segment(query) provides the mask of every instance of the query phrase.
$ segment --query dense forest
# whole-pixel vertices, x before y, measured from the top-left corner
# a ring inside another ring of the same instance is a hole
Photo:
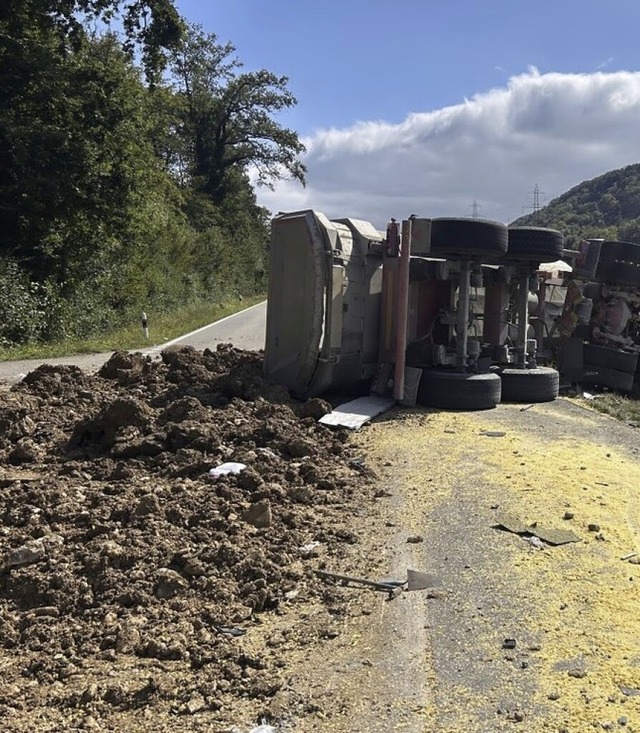
[[[181,19],[172,0],[3,0],[0,9],[0,345],[88,337],[139,318],[142,310],[159,312],[202,301],[218,302],[232,295],[261,292],[265,286],[269,212],[257,206],[251,180],[268,185],[289,176],[304,184],[305,169],[298,158],[304,149],[296,133],[278,124],[278,112],[296,104],[284,78],[267,70],[245,71],[232,46]]]
[[[634,164],[621,169],[610,171],[598,177],[580,184],[554,200],[538,211],[518,219],[512,225],[523,226],[540,226],[556,228],[565,234],[567,246],[573,246],[582,239],[595,238],[635,242],[640,243],[640,164]]]

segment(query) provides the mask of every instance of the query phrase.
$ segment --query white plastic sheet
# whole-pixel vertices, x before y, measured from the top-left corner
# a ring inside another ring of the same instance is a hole
[[[395,403],[394,399],[374,396],[362,397],[341,405],[331,412],[322,417],[319,422],[326,425],[333,426],[343,426],[354,430],[358,429],[368,421],[374,417],[390,409]]]

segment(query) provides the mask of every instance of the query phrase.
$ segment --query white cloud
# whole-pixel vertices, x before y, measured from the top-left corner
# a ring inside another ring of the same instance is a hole
[[[381,229],[390,217],[404,218],[413,213],[422,216],[469,216],[474,199],[480,204],[482,217],[508,222],[520,215],[532,202],[531,193],[536,182],[549,200],[575,185],[612,169],[640,161],[638,130],[640,123],[640,72],[578,74],[540,73],[533,67],[524,74],[510,78],[506,86],[481,93],[457,105],[427,112],[411,113],[399,125],[380,121],[360,122],[348,128],[322,130],[305,140],[308,181],[306,189],[287,181],[277,184],[274,191],[259,190],[258,201],[273,212],[312,208],[322,211],[331,218],[348,216],[368,220]]]

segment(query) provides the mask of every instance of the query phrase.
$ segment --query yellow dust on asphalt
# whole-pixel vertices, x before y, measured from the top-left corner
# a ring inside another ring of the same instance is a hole
[[[621,449],[607,445],[605,434],[599,440],[572,437],[572,423],[607,425],[596,416],[579,420],[572,415],[553,416],[567,427],[554,435],[533,435],[502,414],[474,413],[400,414],[398,419],[374,424],[358,438],[362,445],[387,471],[396,488],[403,487],[405,516],[416,518],[431,514],[448,501],[471,474],[480,475],[487,502],[529,524],[574,531],[580,542],[535,551],[522,542],[522,552],[504,552],[499,561],[509,566],[507,571],[537,610],[526,622],[530,636],[544,640],[536,654],[535,697],[545,715],[535,721],[535,730],[580,733],[592,729],[640,729],[640,683],[640,567],[627,557],[640,551],[640,463]],[[459,727],[446,727],[452,733],[473,730],[474,704],[481,706],[487,701],[474,701],[470,693],[462,699]],[[487,437],[480,434],[484,430],[505,432],[504,436]],[[529,731],[534,721],[525,720],[521,725]]]

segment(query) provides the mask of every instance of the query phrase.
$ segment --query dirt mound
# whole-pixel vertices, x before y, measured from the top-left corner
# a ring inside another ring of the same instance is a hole
[[[286,390],[264,383],[260,354],[222,346],[215,351],[169,350],[158,361],[118,352],[93,376],[73,367],[39,367],[9,392],[0,393],[0,502],[3,564],[0,573],[0,642],[11,662],[4,665],[0,709],[8,730],[65,730],[92,719],[98,727],[113,725],[118,716],[142,708],[163,710],[168,715],[203,710],[228,723],[235,699],[253,697],[259,711],[280,688],[278,644],[266,645],[258,657],[242,646],[242,637],[258,628],[269,613],[281,613],[301,599],[331,599],[331,592],[313,575],[309,556],[320,542],[328,559],[358,539],[349,531],[344,502],[374,493],[343,432],[331,430],[315,421],[329,405],[304,406],[291,400]],[[246,468],[212,479],[209,470],[226,463],[240,463]]]

